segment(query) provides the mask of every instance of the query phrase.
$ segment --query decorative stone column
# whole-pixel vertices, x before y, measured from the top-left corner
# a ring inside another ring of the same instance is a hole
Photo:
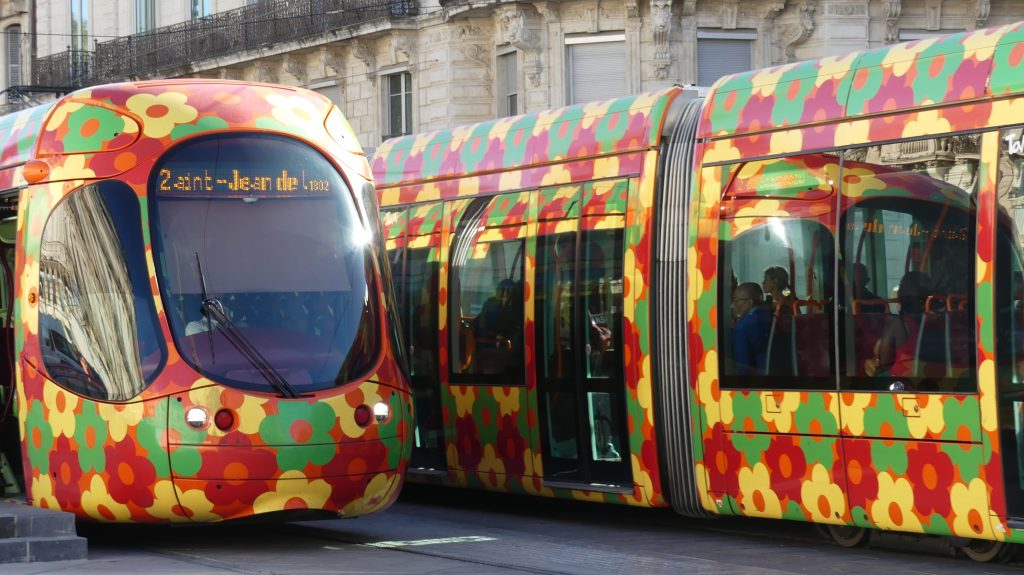
[[[901,0],[885,0],[885,15],[886,29],[885,42],[890,44],[898,41],[899,37],[899,20],[902,9]]]
[[[985,27],[989,17],[991,5],[990,4],[990,0],[976,0],[975,15],[975,20],[974,25],[975,29],[980,29]]]
[[[796,47],[806,41],[811,35],[815,29],[815,24],[814,15],[817,9],[817,5],[815,0],[805,0],[798,6],[799,18],[799,22],[793,27],[791,32],[787,36],[784,48],[787,62],[795,62],[797,59],[795,52]]]
[[[672,20],[672,0],[651,0],[651,29],[655,46],[652,64],[654,71],[654,78],[658,80],[664,80],[668,77],[672,61],[670,43],[670,39]]]

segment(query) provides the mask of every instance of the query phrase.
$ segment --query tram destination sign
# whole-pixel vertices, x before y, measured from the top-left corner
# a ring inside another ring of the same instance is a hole
[[[260,174],[238,169],[211,171],[207,169],[201,170],[177,170],[163,167],[158,174],[158,188],[160,192],[173,195],[180,194],[205,194],[230,196],[265,197],[296,195],[331,192],[331,179],[312,177],[303,170],[292,172],[283,168],[279,171],[269,174],[261,169]]]

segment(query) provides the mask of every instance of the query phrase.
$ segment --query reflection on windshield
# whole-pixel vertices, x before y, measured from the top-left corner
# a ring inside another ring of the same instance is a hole
[[[43,361],[51,378],[65,387],[90,397],[117,401],[129,399],[141,392],[162,361],[163,355],[145,268],[137,196],[127,185],[112,181],[84,187],[74,192],[54,209],[48,220],[40,242],[39,323]]]
[[[183,357],[207,376],[239,387],[270,390],[266,371],[204,312],[203,279],[208,298],[221,302],[226,322],[234,326],[238,334],[279,376],[299,392],[333,386],[360,377],[374,362],[379,349],[371,254],[350,194],[335,168],[311,148],[285,138],[251,134],[205,138],[175,149],[155,171],[158,274],[171,327]],[[315,190],[288,189],[250,192],[240,196],[227,186],[192,195],[173,190],[163,193],[159,173],[206,173],[216,180],[219,174],[245,173],[256,182],[282,172],[303,174],[304,181],[316,181]],[[202,262],[201,278],[196,259]]]

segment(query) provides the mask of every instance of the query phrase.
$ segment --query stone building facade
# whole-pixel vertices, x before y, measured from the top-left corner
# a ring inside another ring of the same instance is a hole
[[[1024,20],[1024,3],[1019,0],[544,0],[511,2],[496,0],[82,0],[7,0],[4,5],[34,5],[34,40],[33,83],[76,86],[123,79],[171,77],[233,78],[304,86],[323,93],[342,106],[361,140],[370,149],[392,135],[440,129],[515,113],[532,112],[579,101],[656,89],[675,83],[707,87],[723,73],[852,52],[896,42]],[[4,27],[11,11],[4,10]]]

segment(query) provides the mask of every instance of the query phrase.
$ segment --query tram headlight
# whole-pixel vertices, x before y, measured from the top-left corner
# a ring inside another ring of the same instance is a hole
[[[205,409],[198,407],[192,407],[187,410],[185,417],[187,424],[193,428],[200,429],[206,426],[208,421],[208,414]]]
[[[373,406],[373,412],[375,420],[379,423],[384,423],[389,419],[390,415],[390,408],[387,403],[379,402]]]

